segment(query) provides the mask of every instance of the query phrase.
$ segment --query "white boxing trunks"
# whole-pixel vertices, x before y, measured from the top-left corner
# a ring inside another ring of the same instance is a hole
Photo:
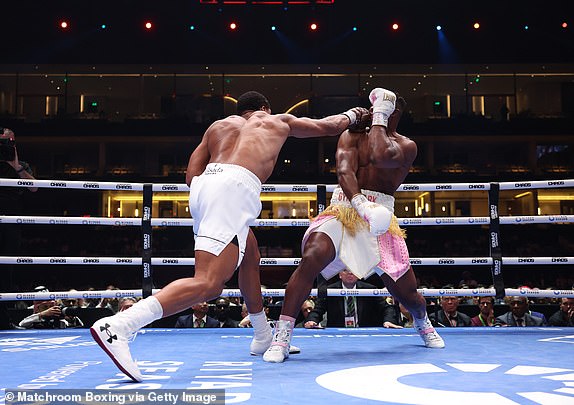
[[[302,246],[303,252],[307,240],[312,232],[322,232],[329,236],[332,241],[336,251],[335,259],[322,270],[321,274],[328,280],[346,267],[359,278],[366,278],[375,272],[380,275],[386,273],[395,281],[407,272],[410,266],[409,256],[404,237],[404,233],[399,227],[394,216],[389,231],[378,237],[370,233],[366,224],[358,215],[339,186],[334,190],[331,200],[331,205],[313,221],[303,237]],[[394,196],[368,190],[361,190],[368,200],[383,205],[392,212],[394,211]]]
[[[261,183],[258,177],[248,170],[238,165],[215,163],[209,163],[202,174],[193,178],[190,185],[189,204],[190,212],[194,222],[195,250],[203,250],[218,256],[225,247],[237,236],[239,247],[238,267],[243,258],[250,224],[259,216],[261,209],[260,195],[261,191]]]

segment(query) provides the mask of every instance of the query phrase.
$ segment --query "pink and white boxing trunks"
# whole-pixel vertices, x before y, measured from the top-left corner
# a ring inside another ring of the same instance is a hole
[[[360,278],[367,278],[375,272],[380,275],[386,273],[395,281],[404,275],[410,267],[409,254],[404,238],[396,221],[386,233],[377,237],[369,232],[367,225],[353,226],[353,232],[349,228],[349,224],[344,224],[338,217],[338,213],[352,213],[346,217],[354,218],[355,222],[362,221],[355,213],[348,200],[341,188],[337,187],[334,191],[331,200],[331,205],[320,215],[313,221],[303,237],[302,246],[303,252],[307,240],[312,232],[322,232],[329,236],[332,241],[336,251],[336,257],[321,273],[328,280],[346,267]],[[384,206],[394,212],[394,197],[389,195],[368,190],[362,190],[369,200]]]

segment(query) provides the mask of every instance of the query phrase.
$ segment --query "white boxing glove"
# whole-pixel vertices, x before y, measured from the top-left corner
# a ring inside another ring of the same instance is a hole
[[[373,110],[372,125],[381,125],[386,127],[388,124],[388,119],[391,114],[395,109],[396,95],[392,92],[388,90],[381,88],[375,88],[370,92],[369,98],[373,106]]]
[[[389,229],[392,218],[392,214],[390,210],[379,204],[368,201],[365,195],[359,193],[352,197],[351,203],[352,205],[361,217],[366,220],[369,225],[371,233],[375,235],[382,235]]]

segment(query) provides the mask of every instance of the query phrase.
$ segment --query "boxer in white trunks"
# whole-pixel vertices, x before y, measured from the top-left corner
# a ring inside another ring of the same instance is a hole
[[[254,336],[250,349],[253,354],[263,354],[271,343],[272,331],[267,322],[263,307],[259,274],[259,253],[256,240],[248,225],[259,216],[261,208],[260,198],[261,186],[271,175],[280,151],[288,137],[308,138],[339,135],[348,128],[362,125],[368,121],[369,111],[359,107],[321,119],[300,118],[289,114],[272,115],[269,101],[258,92],[247,92],[238,99],[237,114],[215,122],[206,130],[201,142],[191,155],[186,172],[186,182],[190,186],[189,205],[194,222],[195,248],[195,277],[183,278],[172,282],[152,296],[140,301],[127,310],[95,322],[91,329],[92,337],[123,372],[134,381],[142,381],[142,375],[129,350],[128,339],[141,328],[156,320],[182,311],[197,303],[211,300],[218,296],[239,265],[239,285],[250,315]]]
[[[406,103],[401,97],[397,102],[395,93],[377,87],[369,95],[372,105],[372,124],[369,130],[346,130],[339,139],[336,154],[338,183],[331,200],[331,205],[315,219],[304,236],[302,246],[302,260],[288,282],[281,314],[274,331],[273,342],[262,358],[268,362],[283,362],[288,356],[294,322],[302,303],[309,295],[314,281],[321,271],[326,278],[331,277],[345,266],[361,279],[377,272],[391,294],[412,313],[415,328],[428,348],[444,348],[444,342],[432,326],[427,316],[425,299],[417,290],[415,275],[409,262],[409,257],[403,234],[393,214],[394,204],[394,193],[407,176],[417,153],[417,147],[414,141],[397,133],[396,129]]]

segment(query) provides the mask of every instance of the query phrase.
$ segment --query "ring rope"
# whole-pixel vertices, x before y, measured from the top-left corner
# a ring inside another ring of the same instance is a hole
[[[83,265],[142,265],[142,257],[86,257],[32,256],[0,256],[0,264],[25,265],[37,264],[48,265],[60,265],[64,264]],[[410,258],[410,265],[427,266],[456,266],[460,265],[471,266],[488,265],[492,264],[492,257],[466,257],[446,258],[442,258]],[[502,258],[505,265],[557,265],[570,264],[574,263],[574,257],[557,257],[504,257]],[[151,259],[152,265],[181,266],[179,265],[195,265],[195,258],[183,258],[155,257]],[[260,266],[295,266],[300,263],[301,258],[260,258]]]
[[[0,186],[23,187],[82,189],[127,191],[142,191],[144,183],[80,181],[58,180],[29,180],[0,178]],[[490,183],[428,183],[426,184],[402,184],[396,191],[490,191]],[[521,182],[499,182],[500,190],[552,188],[561,188],[574,187],[574,179],[564,179],[562,180],[548,180]],[[318,185],[263,184],[261,192],[316,192]],[[153,184],[151,189],[155,192],[166,192],[189,191],[189,187],[185,184]],[[327,191],[332,192],[337,185],[327,185]]]
[[[142,226],[142,218],[83,217],[49,216],[14,216],[0,215],[0,223],[44,225],[91,225],[114,226]],[[490,224],[490,217],[428,217],[424,218],[397,218],[398,223],[402,226],[427,226],[486,225]],[[538,216],[500,216],[500,224],[505,225],[563,223],[574,223],[574,215],[540,215]],[[250,226],[265,227],[307,227],[311,224],[309,219],[255,219]],[[175,226],[188,227],[193,226],[194,222],[193,218],[151,218],[151,225],[165,227]]]
[[[142,289],[137,290],[116,290],[82,291],[38,292],[0,293],[0,301],[7,301],[50,300],[78,298],[91,299],[131,297],[142,297]],[[489,288],[487,289],[418,289],[417,291],[426,297],[455,296],[471,297],[488,296],[495,296],[495,288]],[[544,298],[574,298],[574,290],[554,290],[516,289],[506,288],[505,292],[507,296],[522,296]],[[339,289],[327,289],[327,295],[332,297],[349,295],[358,296],[391,296],[387,289],[357,289],[353,290]],[[285,289],[265,289],[261,291],[263,296],[268,297],[285,297]],[[224,289],[219,296],[232,297],[242,297],[241,293],[239,289]],[[317,296],[317,289],[311,289],[310,296]],[[154,294],[160,291],[160,289],[153,289]]]
[[[188,185],[172,184],[156,184],[43,180],[0,179],[0,186],[85,189],[99,190],[144,191],[144,197],[146,189],[154,191],[189,191]],[[574,187],[574,179],[565,180],[520,182],[486,183],[403,184],[397,191],[486,191],[492,188],[503,190],[541,188],[555,188]],[[0,260],[1,264],[85,264],[142,265],[143,258],[101,257],[14,257],[2,256]],[[109,218],[65,217],[38,217],[26,216],[22,217],[0,216],[0,223],[35,224],[63,224],[141,226],[144,222],[139,218],[127,219]],[[401,218],[402,225],[464,225],[475,224],[480,225],[491,224],[491,217],[439,217],[437,218]],[[494,265],[494,257],[480,258],[437,258],[411,259],[411,265]],[[503,224],[546,223],[569,223],[574,221],[574,215],[546,215],[540,216],[495,217]],[[574,257],[517,257],[498,258],[499,265],[506,264],[566,264],[574,262]],[[320,186],[314,185],[262,185],[262,192],[317,192],[319,187],[332,192],[337,185]],[[288,220],[255,220],[251,225],[260,226],[309,226],[309,220]],[[152,258],[149,263],[159,265],[194,265],[195,258]],[[193,224],[193,219],[174,219],[157,218],[150,221],[152,226],[188,226]],[[260,265],[297,265],[301,258],[263,258]],[[497,288],[495,296],[500,297],[500,292]]]

